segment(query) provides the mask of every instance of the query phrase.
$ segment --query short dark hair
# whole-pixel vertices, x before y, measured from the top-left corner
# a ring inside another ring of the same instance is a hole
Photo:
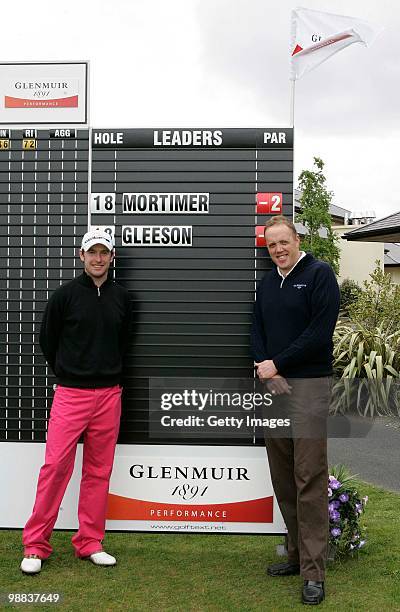
[[[298,235],[298,233],[294,224],[292,221],[282,215],[277,215],[272,217],[265,223],[264,232],[264,236],[267,229],[276,225],[286,225],[293,233],[296,238]]]

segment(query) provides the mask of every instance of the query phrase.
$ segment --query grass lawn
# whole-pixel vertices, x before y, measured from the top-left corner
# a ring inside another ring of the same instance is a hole
[[[257,611],[306,610],[300,602],[301,580],[299,576],[280,578],[267,577],[265,573],[266,564],[279,560],[275,553],[276,544],[281,542],[281,538],[262,536],[240,536],[108,533],[104,547],[118,558],[118,566],[111,568],[99,568],[90,563],[75,559],[71,553],[70,532],[55,532],[52,541],[55,552],[44,565],[41,574],[34,576],[23,576],[19,569],[21,557],[21,531],[4,531],[0,532],[1,561],[0,590],[2,594],[10,592],[59,592],[63,598],[61,604],[13,606],[27,610],[43,610],[51,608],[71,610],[183,611]],[[400,611],[400,496],[360,482],[359,493],[370,496],[363,522],[368,530],[368,544],[356,557],[329,565],[326,584],[327,600],[318,608],[323,610],[366,611]]]

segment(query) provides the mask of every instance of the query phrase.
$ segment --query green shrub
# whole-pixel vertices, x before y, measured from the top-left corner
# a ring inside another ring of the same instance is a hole
[[[359,297],[362,290],[358,284],[358,283],[353,280],[347,278],[342,281],[339,287],[340,289],[340,309],[343,316],[349,316],[349,308]]]
[[[400,329],[400,286],[392,282],[390,275],[385,274],[380,265],[379,260],[377,260],[375,269],[370,275],[372,281],[364,281],[362,290],[359,294],[356,300],[351,303],[348,308],[348,312],[351,320],[369,328],[370,329],[382,326],[389,331],[395,331]]]

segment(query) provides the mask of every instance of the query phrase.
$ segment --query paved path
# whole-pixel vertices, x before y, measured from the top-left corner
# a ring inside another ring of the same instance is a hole
[[[352,474],[358,474],[361,479],[389,490],[400,492],[400,419],[388,418],[376,420],[371,427],[367,427],[364,433],[365,437],[341,438],[329,438],[328,443],[329,466],[340,463],[346,464]]]

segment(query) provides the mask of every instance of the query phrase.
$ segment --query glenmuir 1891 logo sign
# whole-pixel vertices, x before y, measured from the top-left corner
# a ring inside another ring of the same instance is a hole
[[[79,81],[76,79],[67,79],[59,80],[52,78],[38,80],[14,80],[11,82],[8,90],[9,94],[4,96],[4,104],[5,108],[28,108],[26,107],[43,108],[78,107],[79,93]]]
[[[47,125],[56,124],[88,124],[88,118],[87,90],[88,84],[88,62],[54,62],[32,63],[0,63],[0,124],[6,125],[19,124],[27,124],[31,126],[37,124]]]
[[[193,457],[193,447],[185,446],[176,447],[172,461],[165,461],[171,447],[159,445],[149,447],[138,445],[129,448],[130,457],[125,451],[117,452],[110,487],[107,516],[109,529],[126,529],[127,523],[134,523],[136,529],[169,531],[177,528],[198,531],[254,532],[261,531],[278,533],[283,527],[283,521],[275,502],[266,462],[265,450],[260,448],[242,449],[219,448],[214,454],[212,447],[198,447]]]

